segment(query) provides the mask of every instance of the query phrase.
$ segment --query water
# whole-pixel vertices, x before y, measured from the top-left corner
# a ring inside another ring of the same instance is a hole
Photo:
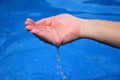
[[[57,73],[61,78],[61,80],[68,80],[68,75],[65,74],[62,69],[63,69],[63,66],[60,64],[62,59],[61,60],[60,51],[59,53],[60,46],[55,48],[57,49],[56,53],[57,51],[56,55],[56,59],[57,65],[56,64]]]
[[[80,39],[67,44],[60,47],[58,51],[51,45],[40,40],[34,36],[29,32],[25,30],[24,22],[27,17],[31,18],[35,21],[36,21],[43,18],[57,15],[62,13],[66,13],[71,14],[78,17],[90,19],[99,19],[103,20],[120,21],[120,0],[25,0],[21,2],[21,0],[0,0],[0,80],[54,80],[52,79],[59,80],[65,79],[70,80],[119,80],[120,78],[120,49],[118,49],[102,43],[88,39]]]

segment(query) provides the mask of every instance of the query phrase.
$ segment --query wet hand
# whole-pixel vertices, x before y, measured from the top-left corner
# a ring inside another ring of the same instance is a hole
[[[82,19],[81,20],[76,17],[73,16],[68,14],[59,14],[61,15],[54,16],[47,18],[42,19],[36,22],[35,22],[31,19],[27,18],[29,19],[26,19],[25,23],[26,27],[27,30],[31,32],[39,38],[44,40],[57,46],[61,45],[62,44],[66,43],[70,41],[72,41],[79,38],[83,36],[83,31],[84,33],[83,28],[84,30]]]

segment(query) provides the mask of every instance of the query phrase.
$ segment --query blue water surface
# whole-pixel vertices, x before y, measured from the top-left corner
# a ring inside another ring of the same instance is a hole
[[[120,21],[120,0],[0,0],[0,80],[120,80],[120,49],[113,47],[109,45],[88,39],[80,39],[70,43],[61,46],[58,52],[56,47],[40,40],[33,35],[29,32],[25,30],[24,22],[27,17],[31,18],[36,21],[45,17],[53,16],[59,14],[64,13],[68,13],[78,17],[90,19],[97,19],[115,21]]]

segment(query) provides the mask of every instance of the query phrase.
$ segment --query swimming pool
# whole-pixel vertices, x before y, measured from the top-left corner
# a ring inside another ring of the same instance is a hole
[[[102,43],[87,39],[80,39],[70,43],[61,46],[59,50],[59,55],[57,55],[57,51],[56,47],[53,46],[38,39],[30,33],[29,32],[25,30],[24,22],[27,17],[29,17],[36,21],[42,18],[51,16],[56,15],[62,13],[68,13],[78,17],[92,19],[100,19],[105,20],[120,21],[120,0],[95,0],[97,1],[91,0],[63,0],[65,1],[59,0],[23,0],[25,1],[17,0],[0,0],[0,80],[120,80],[120,49],[118,49],[108,45]]]

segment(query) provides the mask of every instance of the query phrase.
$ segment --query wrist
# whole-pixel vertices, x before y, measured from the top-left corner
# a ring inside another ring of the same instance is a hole
[[[94,32],[93,31],[95,30],[93,30],[95,26],[94,22],[95,24],[95,21],[94,20],[84,19],[79,18],[79,23],[80,27],[79,31],[80,29],[79,33],[80,31],[79,35],[80,33],[80,38],[91,38],[93,36]]]

